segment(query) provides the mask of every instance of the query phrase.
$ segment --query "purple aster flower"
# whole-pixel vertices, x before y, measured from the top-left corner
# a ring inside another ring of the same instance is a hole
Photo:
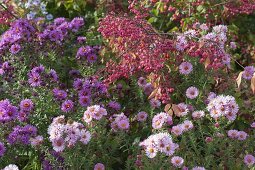
[[[90,89],[86,88],[86,90],[84,87],[83,89],[79,91],[78,95],[80,96],[78,97],[86,96],[90,96],[91,94],[91,93]]]
[[[191,99],[195,99],[199,94],[199,90],[195,87],[191,86],[193,87],[189,87],[186,91],[186,94],[187,98]]]
[[[138,113],[137,117],[137,121],[142,122],[146,121],[146,120],[148,116],[148,114],[146,112],[142,111]]]
[[[129,125],[129,120],[127,119],[122,119],[118,121],[117,122],[118,128],[122,130],[126,130],[129,129],[130,123]]]
[[[158,100],[153,98],[153,99],[150,100],[150,104],[152,108],[159,108],[161,106],[161,102]]]
[[[43,65],[38,65],[40,66],[34,67],[31,71],[32,73],[36,73],[40,74],[40,73],[44,72],[45,68]]]
[[[178,156],[175,156],[171,158],[171,162],[173,165],[173,166],[177,167],[181,167],[183,165],[184,161],[184,159]]]
[[[83,87],[83,80],[81,79],[75,79],[74,83],[73,81],[73,86],[75,90],[81,90]]]
[[[67,101],[64,101],[61,107],[61,110],[64,112],[70,112],[72,110],[74,105],[73,101],[69,100],[65,100]]]
[[[18,44],[13,44],[10,49],[10,51],[12,54],[16,54],[21,50],[21,46]]]
[[[70,70],[69,73],[70,76],[75,77],[80,76],[80,71],[78,70]]]
[[[98,163],[94,166],[94,170],[105,170],[105,168],[104,164],[100,163]]]
[[[254,165],[255,161],[255,157],[253,155],[249,154],[248,154],[247,155],[246,154],[244,158],[244,162],[247,166],[251,166]]]
[[[50,41],[57,42],[58,41],[62,41],[64,37],[63,36],[62,32],[59,30],[54,30],[50,32],[49,35]]]
[[[63,17],[58,17],[60,18],[55,18],[54,20],[54,24],[56,25],[60,25],[65,22],[66,22],[66,19]]]
[[[193,68],[192,64],[189,62],[182,62],[179,67],[179,70],[180,74],[188,75],[189,74],[192,72]]]
[[[138,86],[143,87],[147,84],[147,82],[145,78],[143,77],[141,77],[139,78],[137,84],[138,82]]]
[[[117,110],[117,111],[121,109],[121,105],[117,102],[115,101],[111,101],[108,103],[108,107],[113,108],[111,109]]]
[[[32,87],[36,87],[40,86],[42,82],[41,79],[40,75],[37,73],[29,73],[28,77],[29,75],[28,83],[29,81],[29,83]]]
[[[238,47],[237,46],[235,42],[230,42],[230,48],[234,50]]]
[[[20,108],[23,112],[24,111],[30,112],[34,107],[32,100],[28,99],[25,99],[21,101],[20,104]]]
[[[77,39],[78,43],[82,43],[86,42],[86,37],[81,36],[77,37]]]
[[[83,96],[79,98],[79,102],[81,106],[86,107],[90,105],[91,101],[90,97],[88,96]]]
[[[84,22],[83,18],[77,17],[75,18],[71,21],[69,26],[70,28],[70,30],[71,28],[73,32],[77,32],[84,24]]]
[[[96,62],[97,58],[97,55],[92,53],[93,54],[89,54],[87,57],[87,61],[90,63],[92,63]]]
[[[154,89],[151,83],[147,83],[143,88],[144,89],[144,93],[147,95],[150,95]]]
[[[54,88],[52,92],[53,92],[54,97],[59,100],[61,100],[66,99],[67,95],[67,94],[64,90],[60,90],[56,88]]]
[[[0,142],[0,156],[1,158],[4,154],[6,150],[6,148],[2,142]]]
[[[24,122],[28,120],[28,117],[29,113],[24,111],[19,111],[17,117],[20,122]]]
[[[50,78],[54,81],[57,82],[58,80],[58,76],[55,70],[51,69],[49,73]]]
[[[76,55],[76,58],[79,59],[82,57],[85,57],[89,55],[93,50],[90,46],[83,46],[79,48]]]
[[[247,80],[249,80],[253,77],[255,70],[255,68],[252,66],[246,66],[244,69],[244,71],[242,75],[243,78]]]

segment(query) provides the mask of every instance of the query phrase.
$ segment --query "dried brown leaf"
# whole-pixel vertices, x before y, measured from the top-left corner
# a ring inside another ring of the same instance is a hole
[[[242,80],[242,76],[243,72],[244,71],[240,72],[236,80],[238,88],[239,88]]]

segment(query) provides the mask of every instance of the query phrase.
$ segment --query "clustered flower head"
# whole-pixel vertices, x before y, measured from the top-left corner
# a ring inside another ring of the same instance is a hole
[[[248,134],[247,133],[243,131],[233,130],[228,130],[227,135],[228,133],[228,137],[232,139],[237,139],[242,141],[247,139],[246,138],[248,137]]]
[[[24,126],[18,126],[20,125],[15,126],[12,131],[8,136],[7,139],[8,143],[12,144],[10,145],[17,144],[21,144],[28,145],[32,142],[30,142],[30,138],[35,137],[37,134],[37,128],[34,126],[28,124]]]
[[[229,121],[233,121],[236,119],[239,108],[238,104],[236,102],[234,97],[232,96],[218,95],[218,96],[211,100],[207,106],[207,110],[210,112],[210,116],[215,119],[217,119],[223,116],[225,116]]]
[[[48,128],[48,132],[50,141],[51,141],[53,148],[56,152],[63,152],[66,147],[72,147],[78,142],[80,142],[86,145],[90,141],[91,137],[91,136],[90,132],[86,130],[83,124],[73,121],[69,120],[66,122],[64,116],[59,116],[55,118],[54,118],[51,124]]]
[[[83,119],[86,123],[90,123],[93,119],[98,120],[102,119],[104,115],[105,117],[107,114],[107,113],[106,109],[102,107],[99,105],[94,105],[92,106],[87,107],[87,110],[84,112]]]
[[[7,122],[14,120],[18,115],[18,109],[17,107],[12,105],[10,101],[7,99],[3,100],[1,100],[0,103],[0,122],[4,123]]]
[[[163,153],[168,156],[170,156],[174,154],[176,149],[180,146],[179,145],[173,142],[170,134],[168,133],[159,133],[150,136],[138,145],[142,146],[145,151],[147,156],[150,158],[154,158],[157,154],[159,152]]]
[[[165,123],[170,122],[172,123],[172,117],[166,113],[164,112],[162,112],[157,114],[153,117],[152,121],[152,125],[153,129],[158,129],[162,128]]]
[[[111,127],[113,131],[117,132],[119,130],[124,131],[122,130],[127,131],[130,127],[130,123],[128,117],[123,113],[119,114],[114,114],[112,118],[113,118],[113,120],[111,124]]]

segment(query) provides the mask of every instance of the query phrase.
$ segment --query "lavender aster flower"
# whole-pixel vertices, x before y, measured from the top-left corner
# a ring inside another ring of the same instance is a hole
[[[252,66],[246,66],[244,69],[244,71],[242,75],[243,78],[247,80],[249,80],[253,77],[255,70],[255,68]]]
[[[1,158],[4,154],[6,150],[6,148],[2,142],[0,142],[0,156]]]
[[[94,166],[94,170],[105,170],[105,168],[104,164],[100,163],[98,163]]]
[[[20,104],[20,108],[23,112],[24,111],[30,112],[34,107],[32,100],[28,99],[25,99],[21,101]]]
[[[249,154],[248,154],[247,155],[246,154],[244,158],[244,162],[247,166],[251,166],[254,165],[255,161],[255,157],[253,155]]]
[[[61,110],[64,112],[70,112],[72,110],[74,105],[73,101],[69,100],[65,100],[67,101],[64,101],[61,107]]]
[[[21,50],[21,46],[18,44],[13,44],[10,49],[10,51],[12,54],[16,54]]]
[[[86,107],[90,105],[91,101],[90,97],[88,96],[83,96],[79,98],[79,102],[81,106]]]
[[[198,95],[199,94],[199,90],[195,87],[191,86],[193,87],[189,87],[186,91],[186,94],[187,98],[191,99],[195,99]]]
[[[182,62],[179,67],[179,72],[182,74],[187,75],[191,73],[193,69],[193,67],[191,63],[189,62]]]

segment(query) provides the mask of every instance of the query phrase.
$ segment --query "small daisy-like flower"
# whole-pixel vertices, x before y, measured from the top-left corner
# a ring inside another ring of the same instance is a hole
[[[189,62],[182,62],[179,67],[179,70],[180,74],[188,75],[189,74],[192,72],[193,68],[192,64]]]
[[[246,66],[244,69],[244,71],[242,75],[243,78],[247,80],[249,80],[253,77],[255,70],[255,68],[252,66]]]
[[[97,59],[97,55],[95,54],[90,54],[87,56],[87,60],[89,63],[93,63],[96,62]]]
[[[254,121],[251,125],[252,128],[255,128],[255,123]]]
[[[244,163],[248,166],[252,166],[255,162],[255,157],[253,155],[249,154],[245,155],[244,159]]]
[[[186,120],[180,125],[183,127],[183,131],[187,131],[193,128],[193,123],[191,122],[192,121]]]
[[[104,164],[100,163],[98,163],[94,166],[94,170],[105,170],[105,168]]]
[[[235,130],[229,130],[227,133],[229,138],[236,139],[239,137],[239,131]]]
[[[236,139],[243,141],[244,139],[245,141],[248,135],[247,133],[243,131],[239,131],[238,136],[238,138]]]
[[[146,147],[146,151],[145,149],[146,155],[150,158],[154,158],[157,154],[158,150],[156,148],[152,146],[150,146]]]
[[[148,116],[148,114],[146,112],[142,111],[140,112],[139,112],[137,116],[137,120],[140,122],[142,122],[146,121],[146,120]]]
[[[137,84],[138,82],[138,86],[143,87],[147,84],[147,82],[145,78],[143,77],[141,77],[139,78]]]
[[[150,104],[152,108],[159,108],[161,106],[161,102],[158,100],[153,98],[153,99],[150,100]]]
[[[184,161],[184,159],[178,156],[175,156],[171,158],[171,162],[173,165],[173,166],[177,167],[181,167],[183,165]]]
[[[188,107],[189,106],[184,103],[180,103],[177,105],[180,111],[181,112],[176,113],[175,111],[175,115],[179,117],[182,117],[187,115],[189,111]]]
[[[65,100],[61,106],[61,110],[64,112],[70,112],[73,108],[74,104],[73,101],[69,100],[66,100],[66,102]]]
[[[90,112],[89,111],[85,111],[83,117],[83,119],[86,123],[90,123],[92,120],[92,116]]]
[[[171,130],[171,134],[172,133],[177,136],[181,135],[183,132],[183,127],[180,125],[175,125],[177,126],[173,126]]]
[[[79,98],[79,102],[81,106],[86,107],[90,105],[91,101],[90,97],[88,96],[83,96]]]
[[[120,129],[124,130],[129,129],[129,121],[127,119],[123,119],[121,120],[117,123],[119,128]]]
[[[32,110],[34,106],[33,107],[33,103],[32,100],[28,99],[25,99],[20,102],[20,107],[22,111],[28,111],[28,112]]]
[[[186,91],[186,94],[187,98],[191,99],[195,99],[199,94],[199,90],[195,87],[191,86],[193,87],[189,87]]]
[[[21,50],[21,46],[18,44],[13,44],[10,49],[10,51],[12,54],[16,54]]]
[[[56,152],[62,152],[65,148],[65,142],[63,138],[56,138],[55,140],[54,138],[52,142],[53,148]]]
[[[205,115],[204,111],[194,111],[192,114],[193,119],[199,119],[205,116]]]
[[[89,144],[87,143],[91,140],[91,136],[90,132],[85,130],[81,130],[80,137],[80,141],[84,144]]]
[[[18,166],[14,164],[11,164],[7,166],[2,170],[19,170]]]

